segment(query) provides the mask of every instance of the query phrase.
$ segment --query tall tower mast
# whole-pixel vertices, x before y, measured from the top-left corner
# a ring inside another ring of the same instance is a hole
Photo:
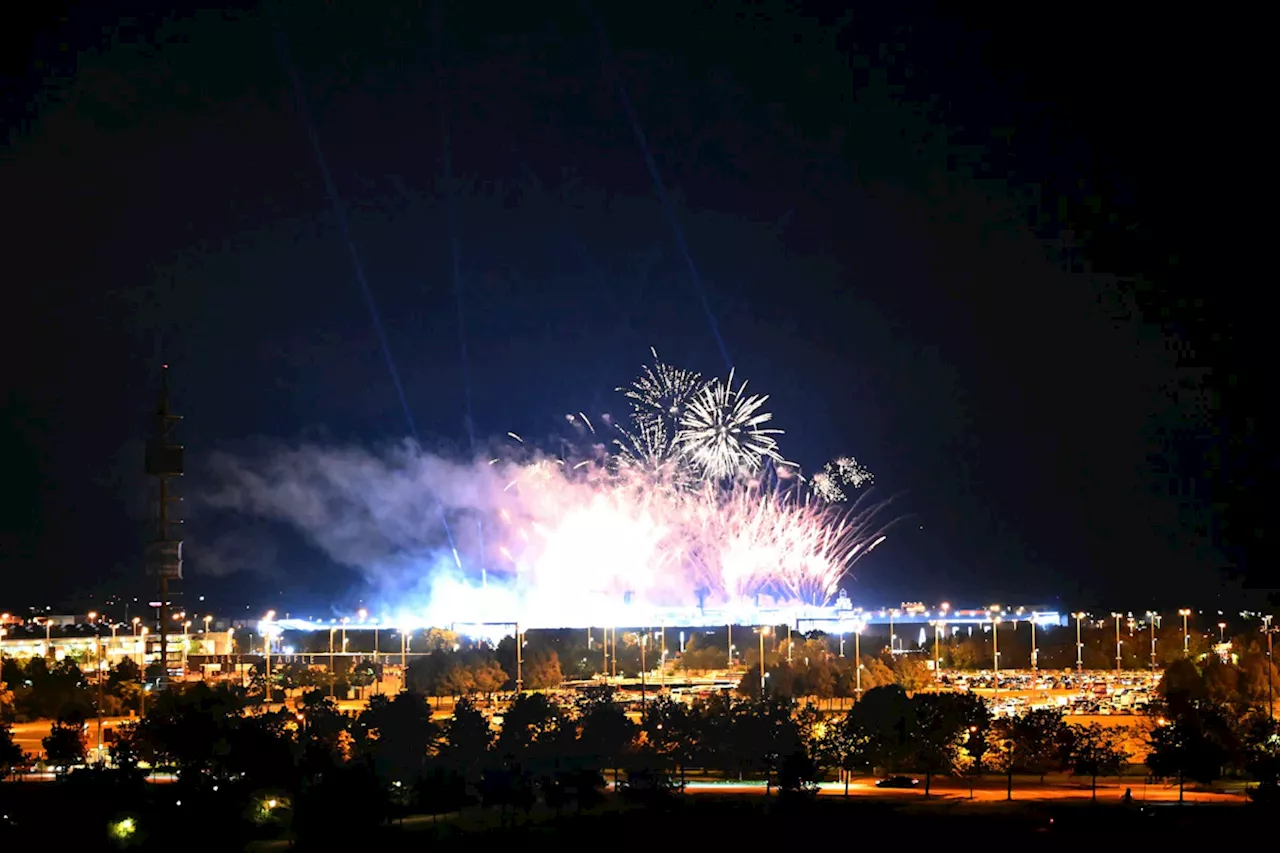
[[[145,473],[158,481],[158,510],[155,538],[148,547],[147,556],[148,573],[157,580],[159,589],[158,628],[162,672],[161,687],[166,683],[170,675],[168,655],[167,633],[169,626],[169,583],[182,578],[182,540],[180,535],[174,536],[171,527],[182,523],[180,519],[175,521],[170,519],[170,505],[182,501],[171,492],[172,480],[184,475],[184,447],[172,441],[172,433],[182,418],[171,411],[168,394],[168,364],[163,366],[160,391],[151,434],[146,446],[145,459]]]

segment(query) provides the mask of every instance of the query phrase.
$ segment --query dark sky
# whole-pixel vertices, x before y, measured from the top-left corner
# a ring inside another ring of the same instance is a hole
[[[1204,294],[1179,290],[1182,241],[1163,164],[1195,146],[1194,135],[1173,133],[1183,78],[1169,33],[1079,13],[1047,30],[1031,13],[984,21],[908,4],[872,15],[779,4],[600,4],[612,61],[584,4],[292,3],[272,12],[158,17],[96,5],[41,24],[6,70],[10,140],[0,171],[6,214],[0,605],[138,586],[146,495],[139,448],[162,362],[169,362],[191,464],[183,489],[198,497],[208,454],[261,436],[375,444],[405,435],[407,424],[289,77],[297,74],[417,428],[430,447],[465,447],[468,379],[478,434],[550,432],[565,412],[620,410],[615,394],[655,346],[665,359],[716,374],[725,370],[711,317],[738,372],[771,398],[786,454],[810,469],[847,452],[866,463],[909,518],[859,571],[859,593],[872,599],[1045,600],[1136,609],[1214,594],[1243,559],[1219,518],[1243,426],[1223,426]],[[281,600],[341,600],[352,579],[278,531],[190,510],[186,590],[232,602],[283,589]],[[668,221],[616,84],[629,94],[699,278],[696,282]],[[461,359],[450,238],[457,236],[466,363]],[[228,534],[263,547],[227,555]]]

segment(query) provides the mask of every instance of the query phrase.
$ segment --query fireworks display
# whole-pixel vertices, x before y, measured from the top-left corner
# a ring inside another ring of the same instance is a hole
[[[883,504],[848,496],[871,481],[870,473],[850,457],[837,459],[812,478],[773,475],[797,469],[780,455],[765,396],[746,394],[746,382],[712,380],[656,361],[623,393],[633,409],[626,425],[580,413],[566,418],[587,440],[563,442],[559,454],[547,454],[510,432],[510,449],[479,465],[448,460],[406,444],[382,454],[308,446],[277,453],[259,462],[222,458],[225,487],[210,503],[291,523],[335,561],[364,570],[383,608],[402,624],[514,623],[530,628],[620,624],[658,624],[673,610],[745,613],[769,603],[816,606],[829,604],[850,567],[884,539]],[[442,517],[449,520],[459,559],[443,544]]]

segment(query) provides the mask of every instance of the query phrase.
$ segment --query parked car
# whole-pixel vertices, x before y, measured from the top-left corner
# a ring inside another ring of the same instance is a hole
[[[876,783],[877,787],[884,788],[891,788],[904,789],[913,788],[919,785],[919,780],[912,777],[900,775],[895,775],[880,780]]]

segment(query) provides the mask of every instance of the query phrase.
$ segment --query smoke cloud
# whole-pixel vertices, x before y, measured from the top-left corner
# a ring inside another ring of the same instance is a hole
[[[853,560],[883,539],[875,525],[876,509],[835,510],[748,482],[692,490],[612,466],[603,446],[594,446],[577,464],[538,455],[528,459],[461,460],[430,453],[409,442],[378,451],[313,444],[274,447],[252,455],[219,454],[214,464],[216,488],[204,501],[214,507],[287,524],[336,563],[358,570],[370,585],[376,611],[404,625],[518,621],[527,627],[570,627],[589,624],[642,624],[661,608],[744,607],[762,594],[803,603],[824,604]]]

